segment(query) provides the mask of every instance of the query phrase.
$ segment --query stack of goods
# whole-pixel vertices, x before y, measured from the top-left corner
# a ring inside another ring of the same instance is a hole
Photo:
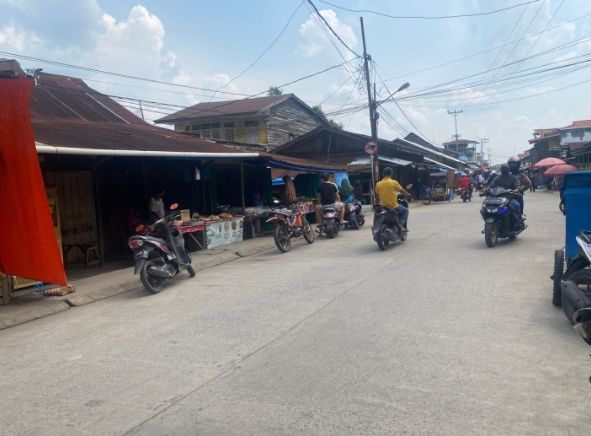
[[[218,215],[204,216],[200,218],[205,222],[210,222],[224,220],[235,218],[237,218],[237,216],[232,214],[226,213],[222,213]]]

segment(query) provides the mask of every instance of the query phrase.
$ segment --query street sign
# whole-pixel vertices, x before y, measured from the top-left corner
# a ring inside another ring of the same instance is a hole
[[[366,153],[370,155],[375,155],[377,152],[377,144],[375,141],[371,140],[367,142],[364,147]]]

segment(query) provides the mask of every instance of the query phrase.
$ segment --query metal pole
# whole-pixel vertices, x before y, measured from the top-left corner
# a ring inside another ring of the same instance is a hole
[[[138,100],[139,104],[139,108],[142,120],[145,120],[144,115],[142,104],[142,101],[140,100]]]

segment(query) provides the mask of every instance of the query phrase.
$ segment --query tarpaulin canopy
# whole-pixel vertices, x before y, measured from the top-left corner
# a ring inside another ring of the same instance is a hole
[[[50,212],[44,184],[36,151],[28,107],[32,92],[33,81],[23,76],[15,78],[0,78],[0,199],[0,270],[12,275],[57,284],[66,285],[66,278]]]

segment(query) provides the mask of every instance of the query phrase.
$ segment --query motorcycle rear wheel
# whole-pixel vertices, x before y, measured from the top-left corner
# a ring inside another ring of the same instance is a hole
[[[349,216],[349,224],[353,230],[358,230],[360,226],[357,220],[357,216],[354,213]]]
[[[282,252],[288,252],[291,247],[291,239],[289,236],[289,231],[285,225],[276,225],[274,232],[274,241],[278,249]]]
[[[379,230],[379,231],[376,235],[376,240],[377,244],[380,249],[381,250],[385,250],[389,247],[390,243],[389,239],[385,236],[386,225],[382,225]]]
[[[309,223],[305,220],[304,219],[303,232],[303,236],[306,241],[309,245],[313,243],[315,239],[315,235],[313,230]]]
[[[498,238],[497,229],[497,225],[495,224],[485,224],[485,239],[486,245],[490,248],[494,247],[496,245]]]
[[[581,270],[576,271],[569,275],[566,280],[574,282],[587,296],[589,299],[591,296],[591,269],[586,268]],[[567,316],[572,325],[575,322]]]
[[[361,215],[356,216],[357,221],[360,227],[364,225],[365,224],[365,220],[363,214],[359,214]]]
[[[554,269],[552,278],[553,284],[552,303],[559,308],[562,304],[562,295],[561,282],[563,277],[564,269],[564,250],[555,250],[554,255]]]
[[[158,293],[162,290],[163,278],[154,276],[149,274],[148,268],[157,264],[151,261],[146,261],[140,271],[140,280],[148,292],[154,294]]]

